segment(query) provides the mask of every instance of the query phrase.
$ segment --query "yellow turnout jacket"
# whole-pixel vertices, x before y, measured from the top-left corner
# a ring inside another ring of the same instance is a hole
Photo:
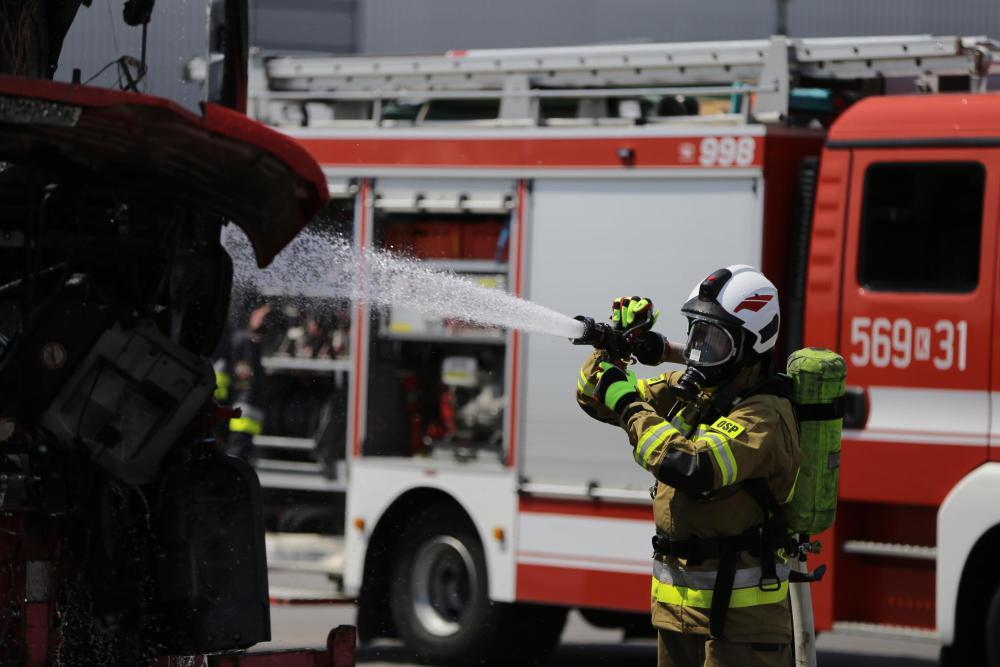
[[[639,400],[624,409],[624,421],[593,397],[601,355],[596,351],[584,362],[577,388],[578,404],[593,418],[625,429],[631,444],[633,459],[657,480],[653,510],[657,532],[676,540],[738,535],[764,522],[764,511],[740,483],[761,477],[778,503],[790,501],[802,456],[799,446],[795,416],[789,399],[769,394],[754,394],[736,404],[727,414],[698,423],[696,405],[679,401],[675,385],[682,373],[674,372],[639,381]],[[724,634],[730,642],[786,643],[791,640],[791,624],[788,600],[788,566],[779,559],[777,570],[780,583],[761,588],[760,560],[745,552],[739,553]],[[655,556],[651,595],[653,625],[664,630],[709,635],[709,613],[719,560],[692,563],[672,556]],[[745,377],[736,379],[751,387],[753,378]]]

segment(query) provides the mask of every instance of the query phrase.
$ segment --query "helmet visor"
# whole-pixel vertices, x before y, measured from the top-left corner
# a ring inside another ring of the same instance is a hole
[[[727,362],[737,354],[734,339],[728,330],[714,323],[702,320],[694,320],[689,328],[687,344],[684,351],[684,358],[689,364],[702,367],[711,367]]]

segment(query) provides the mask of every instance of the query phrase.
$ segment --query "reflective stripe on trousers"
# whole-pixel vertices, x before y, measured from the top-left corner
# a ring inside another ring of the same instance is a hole
[[[716,577],[716,571],[693,571],[677,569],[659,561],[654,561],[654,569],[652,583],[652,595],[658,602],[683,606],[688,606],[709,609],[711,604]],[[776,567],[780,584],[776,590],[762,590],[759,586],[762,572],[760,566],[748,568],[736,569],[729,608],[738,608],[783,602],[788,593],[788,576],[790,569],[787,565],[778,563]]]
[[[251,435],[261,435],[263,431],[262,424],[264,413],[260,409],[245,403],[237,403],[234,407],[240,409],[242,413],[240,417],[230,419],[229,424],[229,428],[230,432],[239,433],[245,433]]]
[[[224,371],[216,370],[215,372],[216,388],[213,395],[216,400],[223,401],[227,400],[229,396],[229,391],[232,379],[230,375]]]
[[[262,422],[249,418],[242,417],[229,419],[229,430],[233,433],[244,433],[254,436],[263,434]]]

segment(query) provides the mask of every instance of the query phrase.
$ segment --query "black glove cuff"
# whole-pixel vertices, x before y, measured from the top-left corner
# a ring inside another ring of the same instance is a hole
[[[665,338],[661,335],[651,331],[646,331],[636,341],[633,347],[633,353],[635,357],[641,364],[651,366],[659,365],[663,358],[667,343]]]
[[[621,381],[626,381],[627,377],[626,373],[616,366],[613,366],[604,370],[600,377],[600,379],[597,383],[594,392],[594,398],[602,403],[604,402],[606,393],[612,384]]]
[[[617,414],[622,415],[623,412],[628,406],[641,400],[640,395],[636,392],[630,392],[620,397],[612,410]]]

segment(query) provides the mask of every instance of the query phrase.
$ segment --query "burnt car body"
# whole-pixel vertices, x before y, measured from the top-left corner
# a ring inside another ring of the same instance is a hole
[[[257,479],[248,464],[224,455],[211,438],[213,422],[227,417],[212,400],[214,378],[209,359],[226,322],[233,267],[219,240],[223,225],[233,223],[247,233],[262,267],[310,220],[327,199],[325,180],[316,163],[296,143],[246,118],[240,111],[240,78],[245,72],[245,2],[226,2],[232,30],[226,49],[236,55],[222,89],[234,108],[205,102],[199,115],[152,95],[49,81],[62,39],[79,3],[54,1],[10,4],[24,19],[21,50],[3,49],[0,69],[27,76],[0,76],[0,664],[142,664],[164,655],[193,655],[247,647],[270,638],[266,571]]]

